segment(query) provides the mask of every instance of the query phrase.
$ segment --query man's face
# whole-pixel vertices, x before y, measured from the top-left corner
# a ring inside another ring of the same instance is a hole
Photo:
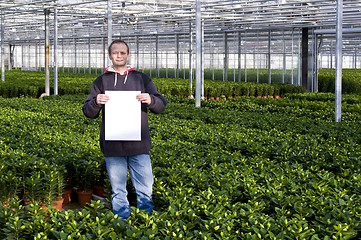
[[[111,48],[110,59],[115,67],[122,67],[126,66],[128,58],[129,58],[129,54],[128,54],[126,45],[122,43],[114,43]]]

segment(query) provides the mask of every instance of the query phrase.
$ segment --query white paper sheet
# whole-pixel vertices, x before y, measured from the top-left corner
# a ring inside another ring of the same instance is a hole
[[[136,99],[136,95],[140,94],[140,91],[105,91],[105,94],[109,96],[110,100],[105,104],[105,140],[113,140],[136,141],[141,141],[141,102]]]

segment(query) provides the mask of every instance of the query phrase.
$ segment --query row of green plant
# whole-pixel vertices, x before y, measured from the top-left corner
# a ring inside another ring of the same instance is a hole
[[[361,94],[361,69],[356,70],[352,69],[343,69],[342,72],[342,92],[346,94]],[[318,87],[320,92],[330,92],[334,93],[335,91],[335,70],[331,73],[329,69],[322,69],[319,71],[318,80]]]
[[[218,97],[223,96],[227,97],[244,96],[282,96],[286,93],[304,92],[303,87],[296,87],[290,84],[282,84],[278,83],[268,84],[261,81],[258,84],[253,81],[245,82],[217,81],[205,80],[204,93],[206,97]],[[4,97],[15,97],[24,96],[39,97],[45,91],[44,84],[43,73],[39,72],[22,72],[18,70],[6,72],[7,78],[6,84],[0,84],[0,95]],[[58,92],[60,95],[67,94],[86,94],[89,90],[90,83],[97,77],[93,74],[77,74],[65,72],[59,74],[59,85]],[[188,80],[169,78],[154,78],[154,80],[162,91],[167,95],[185,96],[194,95],[195,88],[193,83],[191,88]],[[359,94],[361,91],[360,78],[361,80],[360,71],[345,69],[343,73],[343,93],[350,94]],[[328,69],[321,69],[319,75],[319,92],[335,92],[335,75],[330,73]],[[51,93],[53,93],[53,87],[51,81]],[[25,84],[23,78],[27,79]]]
[[[24,96],[29,97],[40,97],[45,91],[45,76],[43,72],[31,71],[12,70],[10,71],[6,71],[5,74],[6,78],[4,82],[0,82],[0,96],[7,98]],[[71,94],[88,94],[90,90],[91,83],[96,79],[95,75],[87,74],[65,73],[59,73],[58,86],[58,95]],[[54,94],[53,72],[50,75],[50,94]]]
[[[204,72],[205,79],[210,80],[242,82],[265,83],[269,83],[269,76],[268,69],[241,69],[239,78],[239,69],[228,69],[227,74],[227,79],[224,79],[224,69],[205,69]],[[162,68],[158,69],[139,69],[152,78],[172,78],[189,79],[189,69],[178,69],[178,75],[177,73],[177,69],[171,68]],[[361,69],[353,70],[355,69],[343,69],[343,85],[345,86],[344,93],[360,93],[360,73]],[[331,73],[330,69],[319,69],[319,91],[324,92],[334,92],[335,74],[335,68]],[[297,75],[298,74],[297,70],[287,70],[284,72],[280,69],[271,69],[271,83],[282,83],[291,84],[296,81]],[[60,68],[59,73],[81,73],[88,74],[88,73],[100,75],[103,71],[101,68],[91,68],[90,73],[88,68]],[[352,87],[355,83],[357,86],[357,91]],[[193,68],[193,76],[195,76],[195,71]]]
[[[223,69],[204,69],[204,78],[210,80],[242,82],[267,83],[269,82],[269,76],[268,69],[241,69],[239,77],[239,69],[228,69],[227,74],[227,78],[223,79],[225,74]],[[171,68],[161,68],[159,69],[141,69],[139,70],[152,77],[165,78],[178,78],[189,79],[189,69],[178,69],[178,76],[177,73],[177,69]],[[271,81],[274,83],[292,83],[292,70],[286,70],[283,74],[283,70],[277,69],[271,69]],[[297,70],[295,70],[293,74],[294,74],[294,78],[297,77]],[[195,76],[195,69],[193,69],[193,76]]]
[[[268,84],[268,71],[265,69],[247,69],[247,82],[245,82],[245,71],[242,71],[242,75],[241,82],[238,81],[238,71],[236,75],[230,71],[237,79],[227,78],[231,81],[214,81],[208,79],[215,79],[222,80],[222,78],[214,78],[215,75],[223,76],[223,70],[210,70],[205,72],[205,78],[204,91],[205,97],[218,97],[223,96],[227,97],[244,96],[282,96],[286,93],[298,93],[306,91],[301,87],[296,87],[291,84],[290,76],[291,72],[288,70],[285,74],[286,84],[281,84],[282,81],[272,81],[272,84]],[[20,71],[19,68],[6,72],[6,81],[0,83],[0,96],[7,97],[16,97],[23,96],[38,97],[45,92],[43,72]],[[100,70],[91,74],[86,71],[74,73],[68,69],[68,72],[59,72],[58,91],[59,95],[68,94],[87,94],[92,82],[101,72]],[[170,74],[166,79],[167,74],[162,74],[156,75],[149,69],[142,69],[140,70],[152,77],[164,94],[176,96],[187,96],[194,95],[195,87],[194,80],[191,88],[189,85],[188,75],[182,79],[171,78]],[[343,71],[342,90],[344,94],[361,94],[361,70],[345,69]],[[331,74],[329,69],[320,69],[318,79],[318,87],[320,92],[335,92],[335,71]],[[272,76],[282,80],[284,73],[280,70],[272,70]],[[54,93],[53,82],[53,77],[51,74],[50,88],[50,92]],[[160,69],[161,74],[167,71]]]
[[[270,84],[260,83],[244,82],[238,83],[240,82],[217,81],[205,80],[204,89],[204,96],[207,98],[220,98],[218,97],[230,98],[244,96],[250,97],[263,96],[271,96],[269,97],[283,96],[287,93],[301,93],[306,92],[304,88],[288,84]],[[188,83],[183,80],[169,79],[156,79],[155,81],[157,85],[160,92],[167,96],[188,96],[195,95],[195,86],[190,87]]]
[[[224,79],[224,69],[204,69],[204,73],[205,79],[212,80],[243,82],[268,83],[269,77],[268,69],[241,69],[240,74],[240,80],[239,77],[239,69],[228,69],[227,74],[227,79]],[[157,69],[138,69],[142,72],[153,78],[172,78],[189,79],[189,69],[163,68]],[[277,69],[271,69],[271,81],[274,83],[292,83],[292,70],[286,70],[283,74],[283,70]],[[58,70],[59,73],[76,73],[93,74],[100,75],[105,69],[99,68],[77,67],[78,68],[66,67],[59,67]],[[293,74],[294,80],[297,76],[297,70],[293,70]],[[195,69],[193,69],[192,75],[195,76]],[[39,68],[39,71],[44,71],[44,68]],[[50,69],[51,72],[55,69]]]
[[[202,100],[202,108],[194,108],[194,100],[181,97],[168,97],[169,104],[164,114],[156,115],[150,114],[150,126],[153,143],[151,154],[155,179],[154,192],[155,210],[152,217],[133,208],[131,217],[122,224],[108,209],[95,202],[90,208],[77,211],[58,212],[54,210],[40,211],[37,204],[24,207],[15,202],[0,214],[0,234],[1,238],[68,239],[230,239],[357,239],[361,237],[360,192],[361,187],[360,156],[361,131],[358,125],[360,120],[359,96],[343,96],[342,122],[334,123],[334,103],[332,94],[289,94],[281,99],[241,97],[224,101]],[[101,163],[102,159],[98,145],[99,120],[88,120],[81,114],[81,107],[86,95],[49,97],[44,99],[18,98],[10,99],[0,98],[0,121],[4,128],[0,135],[1,146],[7,146],[7,152],[22,152],[20,159],[26,160],[30,156],[59,164],[63,162],[67,172],[75,173],[75,167],[94,161]]]
[[[213,97],[260,96],[282,96],[287,93],[297,93],[304,92],[304,89],[290,84],[283,84],[275,83],[273,84],[246,82],[219,81],[205,80],[204,87],[204,97]],[[7,97],[18,97],[23,96],[38,97],[45,92],[44,81],[44,74],[41,72],[26,72],[18,70],[6,71],[6,82],[0,82],[0,96]],[[58,95],[71,94],[88,94],[92,83],[98,75],[89,74],[59,73],[58,82]],[[188,80],[170,78],[152,78],[157,86],[159,91],[165,95],[180,96],[188,97],[195,94],[195,83],[194,80],[191,87]],[[52,95],[54,91],[53,82],[53,76],[50,76],[50,91]]]
[[[57,103],[60,107],[54,106],[44,101],[39,101],[33,98],[19,98],[15,99],[1,99],[0,104],[0,122],[1,126],[0,133],[0,142],[3,147],[0,153],[1,170],[0,191],[4,198],[17,195],[21,200],[27,200],[31,202],[38,201],[45,205],[50,204],[52,199],[62,196],[64,188],[76,188],[81,191],[92,189],[94,185],[104,185],[105,172],[104,174],[105,162],[97,146],[92,142],[98,132],[98,122],[83,119],[81,111],[71,112],[75,109],[66,107],[67,101],[62,100]],[[84,127],[79,129],[80,120]],[[83,142],[81,137],[86,137]]]
[[[195,211],[195,215],[214,223],[213,227],[219,226],[220,232],[214,231],[213,238],[222,233],[229,236],[238,232],[240,239],[325,239],[334,237],[336,239],[359,238],[361,229],[360,200],[360,171],[357,166],[360,162],[360,131],[357,123],[360,119],[360,110],[353,112],[355,105],[348,103],[344,104],[343,122],[339,124],[334,123],[334,103],[330,101],[306,101],[313,94],[303,94],[300,98],[285,98],[280,100],[251,98],[234,99],[229,101],[202,101],[202,109],[190,109],[188,104],[194,104],[189,100],[180,100],[187,105],[180,104],[165,116],[156,116],[158,121],[167,121],[161,126],[155,127],[154,131],[161,146],[155,145],[153,152],[161,163],[159,167],[169,169],[164,172],[158,169],[162,174],[161,181],[165,190],[164,197],[178,202],[177,210],[182,216],[179,220],[186,218],[189,208]],[[202,204],[197,201],[201,197]]]
[[[0,154],[1,163],[0,172],[1,179],[0,180],[0,195],[3,203],[12,199],[17,199],[20,197],[24,200],[26,204],[30,202],[38,202],[43,205],[50,205],[57,199],[62,198],[63,190],[65,183],[65,168],[50,161],[22,152],[19,150],[13,150],[7,147],[7,145],[3,145],[4,147]]]

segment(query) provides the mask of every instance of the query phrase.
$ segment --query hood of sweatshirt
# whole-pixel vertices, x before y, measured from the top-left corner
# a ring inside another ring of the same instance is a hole
[[[122,73],[119,72],[114,69],[113,65],[107,67],[104,73],[109,73],[113,72],[115,73],[114,82],[114,86],[118,85],[117,84],[117,76],[118,74],[122,75],[126,75],[124,81],[124,85],[126,82],[128,77],[128,73],[132,71],[134,71],[137,69],[134,67],[129,66],[131,65],[127,65],[127,70]]]

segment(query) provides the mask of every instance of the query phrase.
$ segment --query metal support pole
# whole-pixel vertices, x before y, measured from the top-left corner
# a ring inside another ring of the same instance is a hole
[[[321,34],[320,41],[318,44],[318,39],[319,39],[318,35],[315,35],[315,40],[316,38],[315,45],[315,72],[314,83],[314,87],[313,91],[316,92],[318,92],[318,76],[320,65],[320,50],[322,43],[323,39]],[[322,61],[322,58],[321,59]]]
[[[241,32],[238,32],[238,82],[241,82],[241,72],[242,74],[241,67]]]
[[[257,47],[253,46],[253,69],[256,69],[256,55],[257,51],[256,53],[256,48]]]
[[[294,76],[294,31],[292,28],[292,33],[291,48],[291,84],[295,85]]]
[[[91,40],[89,37],[88,42],[88,72],[90,75],[92,71],[91,68]]]
[[[224,64],[223,77],[223,81],[227,81],[228,79],[228,62],[229,58],[228,47],[228,37],[227,32],[224,32]]]
[[[103,48],[103,71],[105,70],[106,66],[106,50],[105,35],[105,27],[106,21],[104,18],[103,23],[103,36],[102,40]]]
[[[201,0],[196,0],[196,79],[195,100],[195,106],[197,107],[201,107],[201,101],[202,85],[201,87],[202,81],[202,33],[202,29],[201,8]]]
[[[86,67],[84,57],[85,53],[84,52],[84,44],[81,50],[81,54],[82,64],[81,65],[83,69],[83,72],[85,75],[86,71]]]
[[[41,97],[50,95],[50,84],[49,77],[50,75],[49,70],[49,59],[50,49],[49,34],[50,32],[48,24],[49,21],[48,20],[50,14],[50,10],[48,9],[44,9],[45,21],[45,70],[44,68],[45,74],[45,93],[42,94]]]
[[[166,53],[166,78],[168,78],[168,50]]]
[[[1,80],[4,81],[5,81],[5,72],[4,55],[5,54],[4,47],[4,41],[5,43],[4,34],[4,20],[5,16],[3,10],[1,12]]]
[[[302,65],[301,63],[302,69],[302,85],[305,89],[309,90],[308,87],[308,28],[303,28],[302,31]]]
[[[55,6],[54,11],[54,95],[58,95],[58,72],[57,55],[58,37],[58,20],[57,13],[57,9]]]
[[[78,72],[77,69],[77,43],[75,37],[74,39],[74,66],[73,73],[77,73]]]
[[[154,51],[151,51],[150,56],[150,64],[149,77],[152,77],[152,73],[154,64],[154,56],[153,58],[154,54]]]
[[[136,56],[137,60],[136,65],[136,69],[139,70],[139,36],[136,36]]]
[[[353,61],[354,65],[354,70],[356,73],[357,69],[357,49],[355,46],[355,50],[354,48],[355,52],[354,50],[354,63]]]
[[[271,78],[271,30],[269,30],[268,39],[268,57],[267,55],[268,59],[267,61],[268,63],[268,82],[270,85],[272,81]]]
[[[236,70],[237,62],[236,55],[234,52],[233,57],[234,55],[233,60],[233,81],[236,82]],[[237,46],[237,41],[238,41],[236,33],[233,34],[235,34],[234,37],[234,41],[233,45],[236,46]]]
[[[204,52],[205,54],[204,48],[205,50],[204,35],[204,21],[202,21],[201,24],[201,57],[202,55],[201,60],[201,98],[204,99],[204,73],[205,63],[204,58],[205,60]]]
[[[9,44],[8,57],[8,70],[10,71],[12,68],[12,61],[11,58],[12,60],[11,48],[11,44]],[[30,62],[29,63],[30,65]]]
[[[65,64],[64,53],[65,52],[64,49],[64,39],[62,39],[62,72],[64,73],[65,68],[64,70],[65,65],[64,67]]]
[[[257,32],[257,43],[256,48],[257,48],[256,50],[258,54],[257,69],[257,81],[255,82],[259,83],[259,69],[261,65],[261,54],[259,52],[259,32]]]
[[[298,40],[298,65],[297,80],[297,84],[295,85],[299,86],[303,85],[301,84],[302,78],[302,57],[301,40],[301,34],[299,31]]]
[[[27,48],[28,50],[28,52],[27,57],[28,55],[27,60],[27,67],[24,68],[30,70],[31,68],[31,53],[30,55],[31,49],[31,45],[29,44]]]
[[[107,15],[107,39],[108,47],[111,44],[112,40],[112,0],[108,0]],[[108,56],[108,65],[111,65],[111,61]],[[109,57],[109,52],[108,55]]]
[[[192,60],[192,47],[193,39],[192,28],[192,24],[190,21],[189,26],[189,36],[190,34],[189,43],[189,86],[191,90],[191,94],[193,91],[192,92],[193,83],[193,77]]]
[[[313,44],[311,52],[312,59],[311,57],[312,62],[311,67],[311,72],[312,72],[311,76],[310,91],[313,92],[314,92],[314,81],[316,72],[315,68],[316,69],[315,65],[317,64],[317,59],[316,61],[317,56],[316,51],[317,41],[317,34],[316,36],[313,32],[312,36],[312,40]]]
[[[246,44],[247,38],[246,38],[247,36],[245,31],[244,36],[244,76],[245,82],[248,82],[247,69],[247,55],[246,46],[247,42]]]
[[[342,91],[342,33],[343,11],[343,0],[338,0],[337,2],[336,15],[336,66],[335,87],[335,122],[341,122],[341,113]]]
[[[159,71],[158,60],[159,56],[158,58],[159,46],[159,36],[158,35],[154,36],[156,37],[155,45],[156,43],[155,52],[155,60],[156,76],[159,77]]]
[[[179,64],[180,60],[179,51],[179,34],[176,34],[176,38],[175,42],[176,46],[176,76],[175,76],[178,80],[179,76]]]
[[[333,74],[333,42],[331,39],[331,43],[330,58],[330,74]]]
[[[283,64],[282,79],[282,83],[285,83],[285,79],[286,65],[286,50],[285,37],[284,30],[283,32]]]
[[[22,44],[21,47],[21,69],[25,68],[24,67],[24,55],[25,57],[24,50],[24,44]]]
[[[36,70],[39,71],[40,71],[40,45],[41,45],[39,41],[37,41],[35,46],[36,50],[35,48],[36,62]]]

